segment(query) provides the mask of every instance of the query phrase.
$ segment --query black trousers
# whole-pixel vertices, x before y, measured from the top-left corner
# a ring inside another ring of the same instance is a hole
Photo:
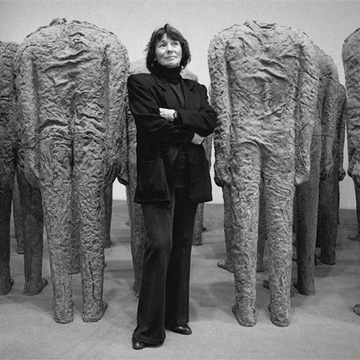
[[[188,202],[187,189],[176,189],[170,204],[143,204],[142,208],[148,237],[148,242],[145,248],[142,278],[139,299],[137,317],[137,326],[133,334],[135,339],[150,344],[161,344],[165,339],[165,328],[170,328],[175,325],[187,324],[189,320],[189,288],[192,239],[197,206]]]

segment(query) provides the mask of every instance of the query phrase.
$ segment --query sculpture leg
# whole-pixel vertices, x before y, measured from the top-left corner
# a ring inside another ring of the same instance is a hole
[[[5,295],[10,292],[14,281],[10,275],[10,224],[11,214],[12,192],[15,174],[15,166],[13,146],[12,142],[7,139],[1,138],[0,147],[0,295]],[[0,131],[4,131],[1,127]]]
[[[113,192],[113,187],[114,186],[110,185],[105,188],[104,200],[105,214],[105,226],[104,243],[104,247],[106,248],[110,248],[112,243],[111,240],[111,226],[112,212]]]
[[[21,212],[19,189],[17,177],[16,175],[15,178],[13,190],[13,215],[14,223],[15,235],[17,242],[17,247],[16,251],[20,254],[24,254],[24,240],[25,234],[24,236],[23,222]]]
[[[233,238],[233,232],[232,228],[233,224],[233,220],[231,218],[230,203],[231,199],[230,188],[229,186],[224,185],[223,189],[224,211],[224,233],[225,237],[226,259],[218,261],[217,266],[226,270],[233,273],[233,267],[231,257],[231,249]],[[263,186],[261,181],[260,199],[259,212],[259,228],[258,241],[257,264],[257,272],[264,272],[264,263],[263,263],[265,247],[266,235],[266,225],[265,198],[263,192]]]
[[[71,266],[72,264],[72,248],[71,244],[72,220],[72,208],[71,204],[72,184],[71,170],[72,156],[71,141],[67,141],[63,138],[48,138],[42,140],[40,145],[41,151],[41,156],[40,160],[43,183],[41,190],[45,224],[48,243],[50,264],[54,297],[54,318],[57,323],[68,323],[73,321],[72,280]]]
[[[231,248],[232,246],[233,236],[233,232],[232,228],[233,224],[233,220],[231,218],[232,214],[231,209],[231,200],[230,187],[226,185],[222,189],[223,193],[224,215],[224,234],[225,240],[226,258],[217,262],[217,266],[226,270],[233,273],[232,252]]]
[[[72,176],[72,183],[71,192],[72,190],[71,201],[72,218],[71,227],[71,252],[72,256],[71,263],[71,274],[78,274],[81,272],[80,257],[80,221],[78,205],[78,191],[76,187],[76,183]]]
[[[254,326],[256,323],[256,273],[257,253],[258,231],[260,179],[260,169],[261,161],[260,150],[254,143],[241,143],[236,147],[238,164],[231,165],[232,176],[231,193],[231,207],[233,223],[233,237],[232,256],[234,268],[235,290],[235,304],[233,311],[240,325],[245,326]]]
[[[27,180],[24,173],[20,170],[17,171],[17,179],[19,188],[20,202],[22,211],[21,216],[23,220],[24,236],[24,273],[25,277],[24,294],[29,295],[35,295],[41,292],[44,287],[47,283],[46,279],[42,277],[43,243],[43,232],[44,224],[40,190],[32,186]]]
[[[0,188],[0,295],[4,295],[8,294],[11,290],[14,281],[13,280],[10,275],[10,224],[11,210],[12,194],[12,190],[8,188],[9,189]]]
[[[309,181],[298,186],[296,190],[297,202],[297,207],[296,211],[297,219],[296,239],[297,251],[297,282],[296,286],[299,292],[304,295],[315,295],[314,275],[315,271],[315,254],[317,227],[318,211],[319,185],[320,162],[321,150],[321,136],[313,136],[311,148],[311,159],[310,176]]]
[[[83,304],[82,318],[84,322],[96,322],[102,318],[107,308],[107,304],[103,299],[103,289],[105,258],[104,257],[104,224],[105,220],[104,199],[105,190],[104,183],[104,175],[107,171],[105,163],[105,148],[102,143],[90,137],[86,138],[79,137],[74,139],[74,181],[76,184],[78,196],[78,206],[80,221],[80,245],[81,267]]]
[[[336,245],[338,221],[338,210],[339,204],[336,190],[336,186],[338,186],[338,172],[333,170],[332,169],[328,179],[319,182],[319,210],[317,237],[320,243],[321,252],[320,255],[320,261],[325,264],[334,265],[336,261],[336,250],[335,252]]]
[[[198,206],[196,214],[194,228],[193,239],[192,244],[196,246],[198,246],[202,245],[202,233],[204,228],[203,227],[204,204],[205,203],[202,203],[198,205]]]
[[[79,203],[77,190],[76,188],[77,184],[73,180],[72,193],[73,191],[72,198],[72,238],[71,242],[72,244],[72,274],[77,274],[81,272],[80,257],[80,232],[79,234],[80,222],[78,203]],[[104,247],[109,248],[111,244],[110,232],[111,228],[112,204],[112,185],[105,188],[105,194],[103,204],[104,209],[105,213],[104,232]]]
[[[257,263],[257,272],[264,272],[264,260],[265,246],[267,237],[266,218],[266,205],[264,189],[264,183],[261,179],[260,197],[259,204],[259,215],[258,236],[258,240]]]
[[[293,221],[294,175],[294,158],[290,153],[287,159],[282,155],[281,163],[273,161],[269,161],[264,171],[264,181],[266,204],[266,213],[267,235],[269,250],[269,273],[270,305],[269,307],[271,320],[275,325],[283,327],[290,325],[291,311],[290,305],[291,287],[292,259],[292,225]]]
[[[349,237],[347,237],[351,240],[360,241],[360,184],[357,183],[354,177],[353,179],[355,194],[356,202],[356,206],[357,226],[357,233],[349,235]]]

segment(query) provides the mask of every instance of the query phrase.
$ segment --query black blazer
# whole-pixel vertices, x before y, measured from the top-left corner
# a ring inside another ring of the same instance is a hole
[[[135,120],[137,132],[137,186],[134,200],[138,203],[171,201],[173,164],[181,147],[186,151],[189,160],[188,189],[191,203],[200,203],[212,200],[209,166],[203,145],[195,145],[190,143],[195,133],[205,137],[213,132],[216,124],[216,113],[207,101],[207,92],[206,87],[192,80],[184,79],[180,81],[185,100],[185,108],[179,108],[179,103],[168,82],[164,79],[152,74],[137,74],[129,76],[128,81],[129,104],[131,112]],[[159,107],[177,110],[181,120],[172,122],[161,117],[159,113]]]

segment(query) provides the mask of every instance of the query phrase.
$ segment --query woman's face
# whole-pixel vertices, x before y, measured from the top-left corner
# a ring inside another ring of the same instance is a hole
[[[155,53],[156,61],[163,66],[171,68],[178,67],[180,64],[182,57],[182,48],[180,42],[172,39],[167,36],[165,33],[162,38],[156,43],[155,49]]]

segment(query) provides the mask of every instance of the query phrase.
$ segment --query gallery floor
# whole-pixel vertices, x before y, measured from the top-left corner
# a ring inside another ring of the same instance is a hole
[[[15,252],[16,242],[12,237],[11,269],[15,283],[10,294],[0,297],[0,359],[222,359],[360,359],[360,317],[352,312],[353,305],[360,302],[360,242],[348,240],[348,235],[356,230],[355,210],[341,210],[337,249],[337,264],[332,266],[319,263],[316,267],[316,295],[309,297],[296,293],[292,300],[292,322],[288,328],[278,328],[271,323],[268,312],[269,292],[262,284],[267,277],[267,271],[258,274],[257,289],[258,321],[254,327],[248,328],[239,325],[230,311],[234,301],[233,275],[217,267],[217,260],[224,258],[225,253],[223,229],[223,206],[219,204],[209,204],[205,206],[204,224],[207,229],[203,234],[203,245],[193,247],[191,285],[191,326],[194,332],[190,337],[168,332],[164,346],[136,351],[132,349],[130,340],[135,323],[137,301],[132,292],[133,274],[130,247],[127,209],[125,201],[114,201],[111,233],[113,244],[106,252],[106,261],[104,294],[110,305],[102,320],[96,323],[84,323],[80,317],[82,304],[79,274],[73,277],[75,316],[73,323],[64,325],[56,324],[52,318],[52,290],[46,242],[43,271],[49,282],[41,294],[31,297],[22,294],[23,286],[23,258]]]

